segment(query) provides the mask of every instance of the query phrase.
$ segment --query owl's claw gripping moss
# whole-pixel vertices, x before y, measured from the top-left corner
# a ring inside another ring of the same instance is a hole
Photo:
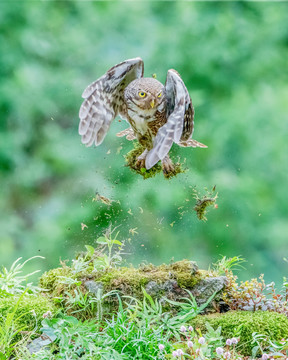
[[[162,166],[158,163],[148,170],[145,167],[145,156],[143,159],[144,149],[140,144],[134,143],[134,149],[129,152],[126,156],[126,161],[127,165],[134,171],[141,175],[145,179],[147,179],[154,176],[162,170],[165,178],[169,179],[177,175],[177,174],[185,172],[185,171],[179,163],[174,164],[171,159],[167,155],[162,161]]]

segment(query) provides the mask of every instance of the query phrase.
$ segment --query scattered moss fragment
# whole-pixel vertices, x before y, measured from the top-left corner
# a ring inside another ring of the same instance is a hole
[[[222,330],[222,336],[226,339],[234,337],[238,331],[240,338],[240,342],[237,349],[245,356],[251,355],[252,349],[255,344],[251,345],[252,335],[255,332],[266,335],[272,341],[279,341],[284,338],[288,338],[288,320],[286,316],[275,312],[261,311],[252,312],[250,311],[230,311],[223,314],[217,313],[206,315],[199,315],[191,321],[191,325],[195,328],[198,328],[205,333],[206,329],[205,323],[207,322],[215,329],[221,326]]]
[[[200,220],[207,221],[207,217],[206,216],[208,209],[208,207],[212,205],[216,206],[216,200],[218,196],[218,192],[213,196],[214,190],[215,192],[215,187],[214,187],[211,192],[207,192],[205,196],[200,197],[196,190],[194,190],[194,198],[196,199],[196,203],[194,209],[196,211],[198,219]]]

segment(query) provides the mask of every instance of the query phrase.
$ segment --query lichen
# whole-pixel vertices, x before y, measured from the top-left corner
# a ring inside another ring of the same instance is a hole
[[[245,356],[251,355],[253,346],[251,342],[253,333],[255,332],[266,335],[272,341],[279,341],[284,338],[288,338],[288,320],[286,316],[275,312],[261,311],[252,312],[248,311],[230,311],[224,314],[217,313],[206,315],[199,315],[191,321],[191,325],[195,328],[199,328],[204,334],[206,330],[205,322],[207,322],[215,329],[221,326],[222,330],[222,336],[226,339],[235,336],[235,332],[238,332],[240,339],[238,350]]]
[[[137,142],[133,142],[134,148],[130,152],[129,151],[125,157],[127,165],[133,171],[140,175],[145,179],[147,179],[153,177],[162,171],[162,168],[159,162],[152,167],[152,168],[148,170],[144,167],[140,169],[136,166],[137,158],[142,154],[145,149],[142,145]],[[177,174],[185,172],[185,171],[180,163],[177,163],[173,164],[174,169],[168,172],[163,173],[165,178],[169,179],[177,175]]]

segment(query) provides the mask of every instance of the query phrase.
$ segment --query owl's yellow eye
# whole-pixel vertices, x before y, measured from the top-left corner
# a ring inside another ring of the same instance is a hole
[[[143,98],[144,97],[146,96],[146,93],[144,92],[139,92],[138,95]]]
[[[158,95],[159,99],[162,95],[162,92],[161,91]]]

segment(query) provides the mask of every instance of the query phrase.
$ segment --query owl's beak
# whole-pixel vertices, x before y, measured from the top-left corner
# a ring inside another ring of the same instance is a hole
[[[155,104],[155,100],[153,99],[150,103],[151,108],[154,108]]]

